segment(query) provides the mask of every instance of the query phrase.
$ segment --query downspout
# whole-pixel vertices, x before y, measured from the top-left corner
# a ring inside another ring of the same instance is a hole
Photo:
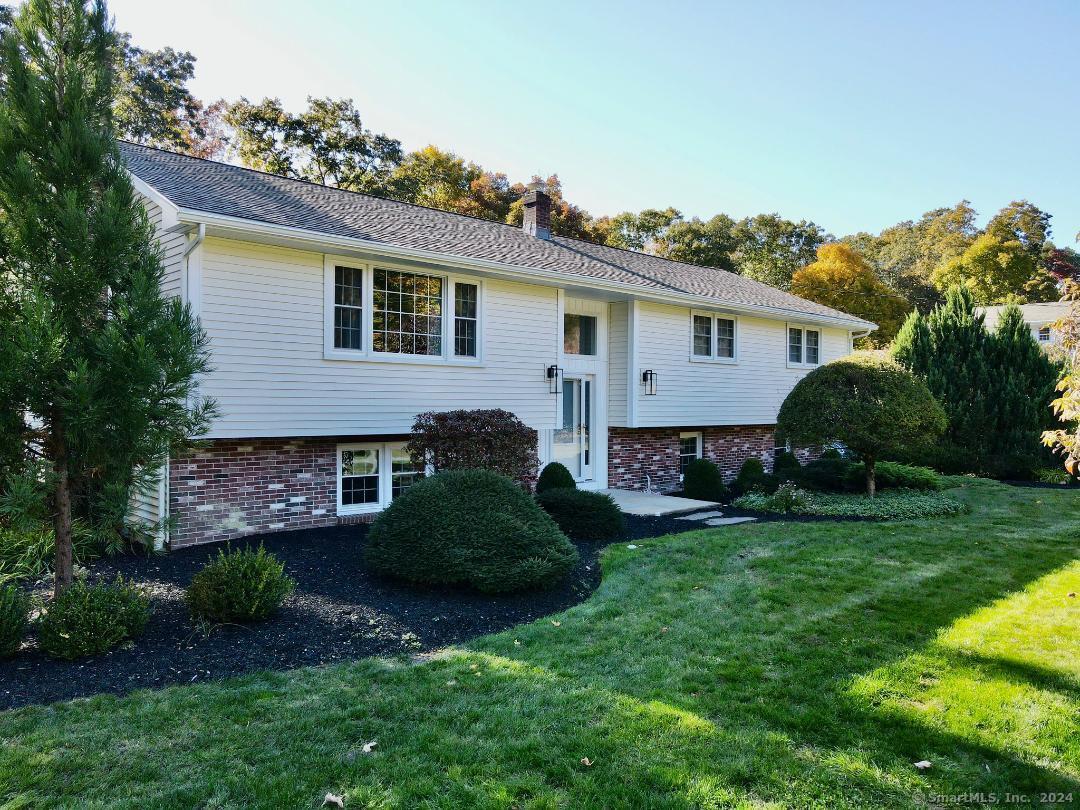
[[[858,331],[850,331],[849,335],[851,346],[851,351],[854,351],[854,343],[857,339],[868,336],[873,330],[869,329]]]
[[[206,233],[206,226],[202,223],[198,223],[196,231],[196,235],[194,239],[189,241],[182,255],[182,259],[184,263],[184,298],[186,302],[190,303],[191,298],[190,293],[190,284],[189,257],[192,252],[203,243]]]

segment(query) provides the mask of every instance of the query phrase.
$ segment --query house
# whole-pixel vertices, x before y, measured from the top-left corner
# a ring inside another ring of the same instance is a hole
[[[540,458],[565,463],[584,488],[678,488],[682,464],[701,455],[716,461],[730,478],[749,455],[771,464],[776,414],[788,391],[812,368],[850,353],[853,339],[875,325],[734,274],[551,235],[549,196],[533,190],[526,197],[524,227],[496,223],[124,143],[121,152],[159,234],[165,261],[164,291],[188,301],[210,337],[213,370],[200,384],[201,393],[216,399],[220,413],[198,451],[170,461],[157,491],[138,501],[138,513],[149,519],[171,517],[170,546],[369,518],[416,479],[404,447],[417,412],[463,408],[504,408],[538,431]]]
[[[1046,350],[1061,343],[1054,324],[1069,314],[1071,303],[1066,302],[1040,303],[1019,305],[1025,321],[1030,328],[1033,336]],[[988,330],[993,331],[998,327],[1005,305],[983,307],[977,311],[984,315],[984,323]]]

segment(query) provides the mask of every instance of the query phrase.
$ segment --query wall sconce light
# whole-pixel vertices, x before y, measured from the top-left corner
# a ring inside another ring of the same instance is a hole
[[[562,389],[563,369],[554,364],[546,368],[545,375],[549,383],[549,392],[552,394],[558,394],[562,393]]]
[[[645,389],[644,392],[645,395],[656,395],[657,391],[657,386],[658,374],[653,370],[646,370],[642,372],[641,378],[641,382]]]

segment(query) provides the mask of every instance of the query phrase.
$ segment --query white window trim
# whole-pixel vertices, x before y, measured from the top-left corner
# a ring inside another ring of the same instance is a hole
[[[388,507],[392,501],[392,451],[405,447],[406,441],[384,442],[371,442],[345,443],[336,445],[336,498],[337,514],[341,516],[376,513]],[[376,503],[353,505],[343,505],[342,500],[343,481],[341,455],[343,450],[373,449],[379,452],[378,492],[379,498]],[[430,469],[424,469],[424,475],[430,475]]]
[[[392,262],[375,262],[359,261],[344,256],[324,255],[323,294],[324,359],[331,360],[437,365],[484,366],[485,291],[482,279],[454,273],[424,270]],[[373,277],[375,267],[389,270],[443,278],[442,311],[442,353],[438,355],[415,355],[380,352],[373,350]],[[361,269],[363,275],[362,306],[363,350],[340,349],[334,345],[335,269],[338,265]],[[459,283],[477,286],[477,357],[459,357],[454,355],[454,288]]]
[[[689,323],[689,362],[731,365],[739,363],[741,335],[741,326],[739,317],[732,313],[691,309]],[[695,316],[711,318],[711,337],[710,354],[707,356],[694,354],[694,320]],[[730,358],[718,356],[717,348],[719,339],[718,320],[729,320],[734,322],[734,356]]]
[[[606,363],[607,359],[608,329],[607,324],[607,302],[581,300],[567,296],[560,289],[558,308],[557,342],[559,355],[564,364],[585,363]],[[591,355],[566,353],[564,343],[565,315],[589,316],[596,319],[596,353]]]
[[[1052,342],[1053,336],[1053,331],[1050,325],[1043,325],[1038,328],[1036,337],[1039,343],[1048,343]],[[1043,336],[1045,330],[1045,339]]]
[[[783,332],[783,349],[787,367],[801,369],[811,369],[819,367],[822,363],[824,352],[824,334],[821,326],[792,322],[787,322]],[[793,328],[802,331],[802,348],[801,355],[803,359],[799,362],[795,362],[790,359],[790,332]],[[805,361],[807,344],[806,335],[807,331],[816,332],[818,336],[818,362],[810,363]]]
[[[679,451],[680,467],[682,456],[683,456],[681,443],[683,438],[689,438],[693,437],[697,439],[697,450],[696,459],[703,458],[703,431],[686,431],[679,434],[680,442]],[[680,482],[683,478],[682,472],[680,473]]]

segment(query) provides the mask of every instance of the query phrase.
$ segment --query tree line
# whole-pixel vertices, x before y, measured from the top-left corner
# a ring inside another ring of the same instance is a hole
[[[1051,242],[1051,215],[1026,200],[1013,201],[994,215],[984,229],[976,226],[977,212],[966,199],[873,233],[862,232],[837,238],[810,220],[791,221],[771,212],[737,219],[721,213],[707,219],[686,216],[674,206],[594,216],[566,198],[557,174],[529,179],[542,184],[553,200],[552,229],[555,234],[734,272],[879,323],[880,329],[866,341],[870,346],[890,343],[909,311],[930,312],[951,285],[965,285],[978,305],[1058,300],[1061,281],[1080,277],[1080,253]],[[113,109],[115,130],[122,139],[206,158],[231,158],[251,168],[514,225],[522,219],[521,199],[528,185],[433,145],[407,152],[397,138],[370,130],[351,99],[309,97],[306,110],[290,111],[277,99],[202,102],[187,86],[196,73],[194,55],[168,47],[155,51],[134,46],[129,34],[119,33],[111,50],[118,84]],[[0,8],[0,29],[11,22],[11,9]]]

